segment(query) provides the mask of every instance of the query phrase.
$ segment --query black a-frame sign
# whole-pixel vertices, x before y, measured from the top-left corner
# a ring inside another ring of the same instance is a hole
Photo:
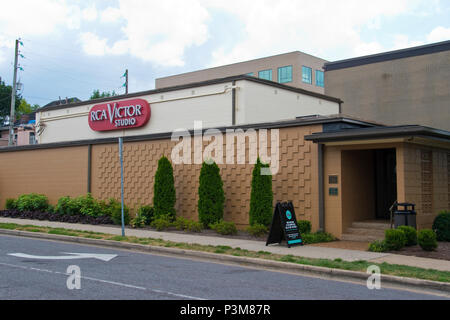
[[[277,202],[275,207],[270,230],[267,241],[266,242],[266,246],[270,244],[277,243],[281,244],[282,240],[285,240],[289,248],[294,245],[303,245],[303,241],[300,234],[295,214],[294,208],[292,202]]]

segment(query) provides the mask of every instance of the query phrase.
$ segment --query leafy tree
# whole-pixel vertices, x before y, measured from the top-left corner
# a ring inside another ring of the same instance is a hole
[[[99,93],[101,92],[97,89],[98,90],[94,90],[90,98],[90,100],[101,98],[110,97],[118,95],[114,90],[111,92],[104,92],[106,91]]]
[[[175,218],[176,214],[175,208],[176,196],[174,183],[173,168],[170,162],[167,157],[163,156],[158,162],[158,167],[155,175],[154,190],[153,206],[154,210],[154,218],[168,217],[172,222]]]
[[[212,162],[211,164],[204,162],[200,171],[199,186],[198,192],[199,194],[198,206],[199,220],[206,227],[218,223],[223,219],[223,215],[225,198],[223,188],[223,182],[220,175],[220,170],[216,163]]]
[[[22,115],[31,113],[38,109],[40,106],[37,104],[32,105],[27,102],[23,97],[22,99],[19,106],[16,112],[18,117],[22,116]]]
[[[9,117],[11,109],[11,102],[12,86],[8,85],[5,85],[5,83],[0,81],[0,125],[6,124],[5,123],[6,119]],[[16,115],[20,104],[21,104],[22,97],[20,95],[16,94],[15,105]]]
[[[261,175],[261,168],[267,168],[270,166],[261,162],[258,156],[257,162],[253,170],[252,177],[251,188],[249,220],[251,226],[259,224],[266,226],[269,226],[271,222],[273,209],[273,202],[272,179],[272,175]]]

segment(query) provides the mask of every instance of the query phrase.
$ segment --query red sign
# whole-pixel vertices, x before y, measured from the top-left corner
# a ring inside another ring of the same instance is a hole
[[[94,105],[89,112],[89,125],[92,130],[97,131],[103,131],[118,130],[141,127],[149,121],[151,114],[150,106],[147,101],[140,99],[134,99],[130,100],[127,100],[102,104]]]

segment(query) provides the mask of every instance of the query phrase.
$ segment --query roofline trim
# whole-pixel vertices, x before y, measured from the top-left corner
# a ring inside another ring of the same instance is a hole
[[[193,88],[202,86],[218,84],[235,81],[246,80],[255,82],[290,91],[295,92],[338,103],[344,103],[341,99],[310,91],[290,86],[267,80],[244,75],[235,76],[215,79],[181,85],[150,90],[120,95],[112,97],[108,97],[61,105],[44,107],[37,109],[36,112],[42,112],[69,108],[87,105],[132,98],[144,95],[148,95]]]
[[[435,43],[403,49],[381,53],[359,57],[341,60],[338,61],[325,63],[324,68],[325,71],[330,71],[354,67],[364,65],[388,61],[417,56],[429,54],[437,53],[450,50],[450,40],[446,41]]]

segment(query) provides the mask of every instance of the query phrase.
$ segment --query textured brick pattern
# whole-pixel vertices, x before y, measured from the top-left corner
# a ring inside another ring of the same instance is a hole
[[[433,167],[432,156],[433,156],[431,151],[427,151],[421,150],[421,163],[422,185],[422,205],[421,203],[422,214],[433,214]]]
[[[274,201],[278,200],[283,201],[292,200],[296,209],[298,219],[313,219],[313,203],[316,199],[313,193],[317,193],[317,169],[312,169],[312,165],[317,163],[317,147],[310,142],[304,142],[304,135],[320,130],[318,126],[280,129],[280,160],[279,171],[273,178]],[[141,142],[124,143],[124,161],[125,203],[132,208],[138,208],[141,204],[152,204],[154,178],[159,158],[164,155],[171,159],[172,148],[177,144],[167,139]],[[234,222],[241,227],[248,225],[248,218],[253,165],[249,164],[249,152],[253,149],[247,139],[245,164],[238,164],[238,153],[235,146],[234,164],[219,164],[223,181],[226,200],[224,214],[225,220]],[[103,199],[113,197],[120,200],[120,166],[117,145],[93,145],[93,151],[92,188],[94,196]],[[177,201],[176,205],[177,215],[192,219],[197,219],[198,186],[201,164],[182,164],[174,166],[174,172]],[[225,135],[223,140],[224,146],[223,163],[226,162],[226,142]],[[192,160],[194,158],[192,138]],[[203,142],[203,147],[207,146],[209,142]]]

